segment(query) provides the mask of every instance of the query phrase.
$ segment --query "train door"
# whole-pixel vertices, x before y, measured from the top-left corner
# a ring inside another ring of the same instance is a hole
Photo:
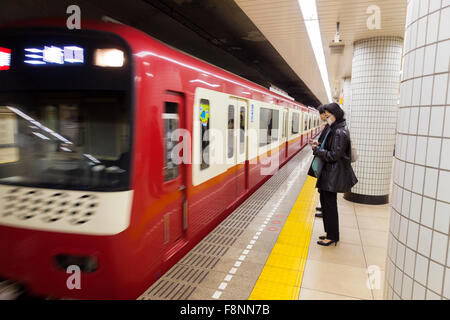
[[[308,133],[308,125],[307,127],[308,121],[308,114],[305,110],[305,112],[303,112],[303,134],[304,140],[302,142],[303,145],[307,144],[309,140]]]
[[[288,114],[289,116],[289,110],[287,107],[283,112],[283,119],[282,117],[283,125],[283,132],[282,136],[284,139],[285,154],[285,158],[289,157],[288,156],[288,150],[289,132],[288,128],[289,120]]]
[[[232,170],[229,176],[233,181],[225,191],[227,200],[227,205],[233,203],[236,198],[238,194],[236,180],[239,172],[235,167],[237,163],[237,144],[236,142],[237,138],[236,136],[238,120],[237,113],[238,115],[238,102],[237,98],[230,97],[228,102],[227,119],[227,125],[226,152],[225,150],[228,170]]]
[[[246,132],[247,128],[247,102],[233,97],[229,99],[228,110],[228,132],[227,145],[228,161],[229,165],[232,164],[233,170],[233,176],[235,180],[235,184],[233,199],[235,199],[243,194],[248,185],[247,168],[246,166],[247,150]]]
[[[171,92],[166,92],[164,99],[164,108],[162,116],[164,134],[163,138],[164,150],[163,190],[163,194],[170,194],[171,202],[164,212],[164,242],[169,248],[175,243],[182,238],[184,232],[187,228],[187,208],[186,185],[186,174],[185,161],[178,161],[189,155],[186,149],[190,147],[187,143],[188,140],[183,140],[182,130],[177,129],[185,129],[185,106],[183,96],[177,93]]]
[[[249,165],[247,160],[248,158],[248,142],[247,138],[248,122],[248,105],[247,101],[243,100],[238,100],[238,126],[237,143],[236,162],[238,166],[237,187],[237,192],[238,196],[242,194],[248,188],[249,184],[248,178]]]

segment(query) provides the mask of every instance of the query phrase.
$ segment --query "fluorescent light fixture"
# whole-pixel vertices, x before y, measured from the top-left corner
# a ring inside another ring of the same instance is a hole
[[[44,140],[49,140],[51,139],[46,136],[40,133],[36,132],[32,132],[33,134]]]
[[[42,61],[34,60],[25,60],[24,63],[35,65],[45,65],[46,63]]]
[[[307,31],[315,56],[316,60],[325,88],[329,102],[332,102],[331,94],[331,90],[329,82],[328,73],[326,63],[321,36],[316,3],[316,0],[298,0],[302,13]]]
[[[124,52],[118,49],[97,49],[95,52],[95,65],[103,67],[122,67],[124,64],[125,59]]]
[[[66,147],[62,147],[61,145],[60,149],[67,152],[72,152],[72,150]]]
[[[100,161],[91,155],[89,154],[83,154],[84,156],[95,163],[101,163]]]
[[[25,51],[35,53],[42,53],[43,51],[44,50],[33,48],[25,48]]]
[[[38,59],[42,59],[44,57],[39,55],[33,54],[26,54],[25,57]]]
[[[27,115],[18,109],[13,107],[7,106],[8,109],[20,116],[31,123],[31,124],[36,126],[38,128],[52,135],[61,141],[68,144],[74,144],[57,133],[47,127],[44,126],[40,123]],[[40,137],[38,133],[32,132],[36,135]]]
[[[205,81],[198,79],[194,79],[196,80],[190,80],[189,82],[193,83],[195,82],[202,83],[211,87],[217,88],[215,87],[220,87],[220,85],[216,84],[209,83]]]
[[[101,19],[103,21],[113,23],[120,24],[124,24],[118,20],[108,16],[102,16]]]

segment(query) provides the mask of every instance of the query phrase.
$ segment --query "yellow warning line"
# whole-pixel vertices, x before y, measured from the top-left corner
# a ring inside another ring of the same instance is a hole
[[[314,220],[314,212],[317,202],[317,194],[315,190],[316,179],[308,176],[302,189],[295,203],[263,269],[248,300],[297,300],[299,294],[308,252]]]

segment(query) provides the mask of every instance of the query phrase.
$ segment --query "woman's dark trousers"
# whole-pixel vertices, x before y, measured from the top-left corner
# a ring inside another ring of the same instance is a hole
[[[339,240],[339,222],[338,218],[337,197],[337,193],[320,190],[320,200],[322,208],[324,228],[327,234],[327,239],[334,240]]]

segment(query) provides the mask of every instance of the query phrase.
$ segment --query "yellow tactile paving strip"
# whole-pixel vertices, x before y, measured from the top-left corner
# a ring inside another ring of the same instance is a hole
[[[315,189],[316,179],[308,176],[300,193],[286,221],[284,226],[258,279],[248,300],[297,300],[299,295],[301,284],[309,247],[314,220],[314,214],[318,196]]]

